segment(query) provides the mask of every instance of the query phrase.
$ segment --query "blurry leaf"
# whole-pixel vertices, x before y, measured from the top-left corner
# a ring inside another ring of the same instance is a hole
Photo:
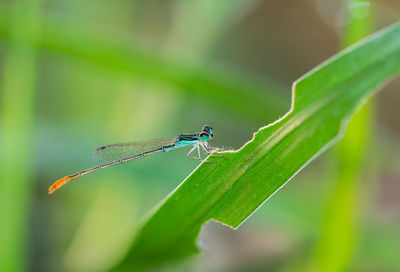
[[[123,183],[103,183],[99,190],[94,194],[94,198],[80,226],[74,236],[64,258],[64,265],[67,271],[102,271],[106,268],[114,264],[116,260],[126,251],[129,246],[129,241],[133,235],[137,221],[137,213],[139,206],[139,201],[140,197],[134,192],[141,191],[137,188],[134,190],[127,190]]]
[[[157,48],[145,49],[145,46],[140,47],[138,42],[133,44],[132,40],[120,35],[114,35],[111,31],[104,34],[104,30],[90,29],[84,29],[81,24],[75,23],[71,20],[63,21],[52,19],[44,20],[41,36],[36,43],[46,49],[50,49],[63,53],[67,53],[76,57],[87,60],[103,67],[119,73],[147,78],[176,86],[180,91],[187,92],[216,106],[225,108],[235,114],[253,120],[265,122],[266,118],[272,120],[282,114],[286,104],[279,85],[275,83],[268,83],[268,81],[248,76],[241,72],[215,64],[209,63],[202,65],[194,64],[187,60],[172,59],[159,53]],[[7,27],[7,15],[4,9],[0,9],[0,36],[7,37],[9,33]]]
[[[253,7],[259,0],[251,0],[247,1],[235,0],[221,0],[217,2],[213,0],[191,1],[180,0],[174,2],[174,17],[171,31],[169,35],[172,50],[180,46],[185,48],[179,48],[180,54],[187,51],[196,53],[193,57],[202,58],[205,54],[199,53],[208,51],[212,44],[219,41],[228,27],[232,25],[244,16],[247,12],[251,11]]]
[[[261,205],[313,159],[338,140],[351,114],[380,86],[400,69],[400,24],[396,24],[343,51],[307,74],[293,84],[294,97],[291,111],[278,121],[261,129],[254,135],[253,139],[236,152],[225,152],[226,159],[212,155],[210,160],[217,160],[220,165],[213,163],[203,163],[150,215],[139,231],[126,257],[117,269],[131,270],[159,264],[191,255],[198,252],[195,241],[202,225],[209,220],[214,220],[236,228]]]
[[[12,19],[9,26],[10,38],[6,48],[1,78],[0,105],[0,130],[1,134],[0,149],[0,159],[1,163],[0,180],[0,271],[23,271],[28,267],[25,253],[27,249],[30,199],[30,189],[32,185],[32,154],[34,90],[36,71],[36,50],[33,39],[37,33],[39,13],[38,7],[40,1],[12,1],[13,7],[10,13]]]
[[[322,233],[319,237],[317,248],[317,252],[312,265],[313,271],[348,271],[358,234],[358,221],[361,212],[357,208],[357,202],[360,198],[362,190],[360,182],[361,167],[364,159],[364,152],[370,137],[371,121],[373,114],[373,100],[370,100],[357,111],[351,118],[346,132],[343,138],[338,144],[336,151],[333,155],[333,160],[336,166],[333,174],[334,186],[334,191],[325,208]],[[372,32],[372,13],[370,7],[371,2],[364,0],[347,0],[347,22],[344,34],[344,46],[347,46],[361,39]],[[339,243],[337,237],[341,237]]]

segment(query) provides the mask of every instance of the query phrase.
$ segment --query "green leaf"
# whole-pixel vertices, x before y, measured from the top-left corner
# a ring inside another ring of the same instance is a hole
[[[168,197],[160,205],[149,217],[139,231],[127,255],[118,268],[123,269],[141,268],[174,260],[191,255],[198,251],[195,241],[202,225],[209,220],[214,220],[236,228],[242,223],[270,197],[287,183],[291,178],[311,161],[339,139],[351,114],[385,81],[400,69],[400,24],[396,24],[375,34],[355,45],[346,49],[313,70],[295,82],[293,86],[293,102],[291,110],[283,117],[274,123],[260,129],[249,142],[236,152],[225,152],[226,159],[212,155],[208,160],[217,160],[220,165],[213,163],[203,163],[187,177],[185,181]]]

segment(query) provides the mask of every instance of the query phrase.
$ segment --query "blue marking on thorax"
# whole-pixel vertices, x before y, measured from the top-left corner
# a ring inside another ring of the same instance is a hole
[[[199,138],[201,139],[199,140],[204,141],[208,141],[210,137],[208,136],[203,136]]]
[[[199,140],[195,138],[191,139],[193,140],[178,140],[175,145],[177,148],[182,147],[191,146],[199,142]]]

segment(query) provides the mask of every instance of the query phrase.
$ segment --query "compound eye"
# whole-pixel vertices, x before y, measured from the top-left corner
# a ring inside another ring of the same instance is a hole
[[[206,132],[208,132],[212,129],[211,126],[206,125],[204,126],[203,126],[202,130]]]
[[[201,134],[200,132],[200,137],[204,137],[208,136],[208,133],[202,132]]]

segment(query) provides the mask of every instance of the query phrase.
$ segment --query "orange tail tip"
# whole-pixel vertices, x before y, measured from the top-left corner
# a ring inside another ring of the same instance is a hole
[[[52,194],[53,192],[61,187],[65,184],[72,180],[74,178],[72,178],[68,176],[65,177],[60,179],[55,182],[49,187],[48,194]]]

